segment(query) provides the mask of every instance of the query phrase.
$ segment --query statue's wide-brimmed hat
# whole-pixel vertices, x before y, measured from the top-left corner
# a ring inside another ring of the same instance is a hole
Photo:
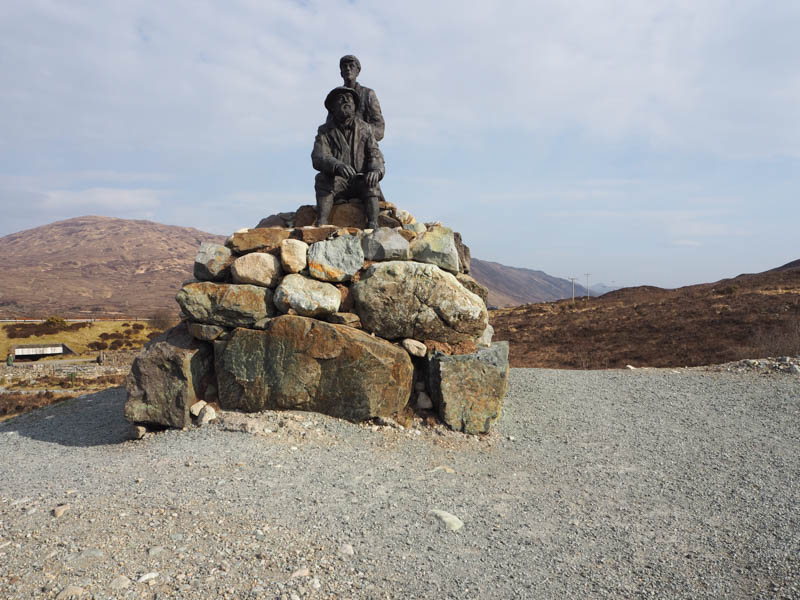
[[[339,86],[330,91],[325,100],[324,105],[330,111],[332,111],[333,102],[341,93],[347,93],[352,96],[356,109],[358,109],[360,102],[360,98],[356,90],[345,86]]]

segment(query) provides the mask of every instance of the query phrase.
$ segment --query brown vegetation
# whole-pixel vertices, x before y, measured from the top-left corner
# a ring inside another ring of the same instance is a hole
[[[496,331],[495,340],[509,340],[511,366],[590,369],[623,367],[627,365],[660,367],[716,364],[746,358],[800,354],[800,269],[785,269],[671,290],[645,286],[618,290],[597,298],[572,302],[567,300],[492,311],[490,319]]]
[[[74,397],[73,395],[57,393],[50,391],[43,391],[41,392],[32,392],[8,393],[0,394],[0,421],[16,415],[59,402]]]

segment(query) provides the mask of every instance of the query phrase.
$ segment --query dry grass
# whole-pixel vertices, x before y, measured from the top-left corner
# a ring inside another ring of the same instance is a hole
[[[67,394],[55,393],[51,391],[45,391],[43,392],[34,392],[8,393],[0,394],[0,421],[4,421],[32,410],[60,402],[75,397],[71,394]]]
[[[88,354],[94,355],[96,351],[89,345],[93,343],[106,343],[109,348],[118,340],[120,349],[128,349],[141,347],[149,340],[148,335],[155,331],[147,321],[138,321],[93,321],[79,328],[70,328],[69,330],[35,334],[24,337],[9,337],[9,332],[20,332],[19,324],[7,324],[0,327],[0,358],[5,359],[12,346],[19,344],[64,343],[80,355]],[[36,328],[36,324],[32,323],[30,330],[36,333],[41,332],[41,328]]]

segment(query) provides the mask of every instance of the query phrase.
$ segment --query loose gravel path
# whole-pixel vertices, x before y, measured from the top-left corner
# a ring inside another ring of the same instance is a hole
[[[265,413],[253,419],[223,412],[222,423],[188,431],[167,431],[129,442],[122,414],[125,393],[118,388],[68,401],[0,425],[0,598],[502,598],[800,598],[800,375],[718,373],[700,370],[572,371],[513,369],[503,416],[494,434],[479,438],[422,427],[419,431],[351,424],[311,413]],[[451,532],[432,512],[444,510],[463,520],[463,528]]]

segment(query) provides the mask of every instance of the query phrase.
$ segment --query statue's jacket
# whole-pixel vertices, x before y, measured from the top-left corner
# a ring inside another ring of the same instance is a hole
[[[366,173],[372,171],[377,171],[382,179],[385,173],[384,159],[370,126],[359,118],[354,118],[352,135],[344,134],[332,121],[319,126],[312,153],[312,166],[327,178],[333,179],[336,167],[341,164],[351,165],[358,173]]]

